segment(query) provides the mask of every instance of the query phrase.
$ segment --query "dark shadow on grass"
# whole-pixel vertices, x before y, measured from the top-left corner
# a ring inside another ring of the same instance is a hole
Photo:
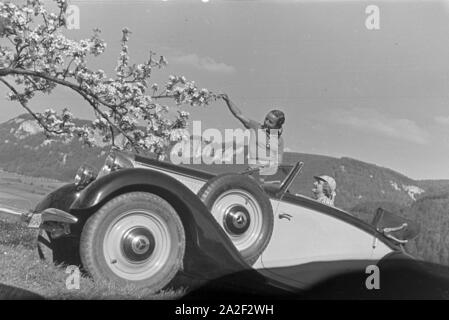
[[[387,259],[378,263],[380,279],[380,288],[368,289],[366,285],[367,279],[371,274],[363,270],[337,274],[304,289],[292,288],[282,288],[275,282],[266,279],[262,280],[258,277],[254,277],[253,272],[249,271],[240,272],[207,282],[183,296],[182,300],[336,300],[412,300],[416,299],[423,300],[449,300],[449,267],[417,260],[403,259]]]
[[[45,298],[37,294],[30,291],[15,287],[9,286],[4,284],[0,284],[0,300],[45,300]]]

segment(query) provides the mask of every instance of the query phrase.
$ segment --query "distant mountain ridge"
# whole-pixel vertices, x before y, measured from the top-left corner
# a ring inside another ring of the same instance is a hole
[[[291,189],[292,192],[303,194],[311,197],[314,179],[313,177],[319,175],[329,175],[334,177],[337,182],[337,192],[336,205],[342,208],[350,209],[361,203],[368,202],[388,202],[395,203],[401,206],[408,206],[427,193],[425,189],[438,190],[445,185],[449,186],[449,180],[445,181],[439,181],[440,186],[432,185],[431,180],[422,183],[390,169],[367,163],[347,157],[338,158],[327,156],[294,152],[285,152],[283,163],[292,165],[298,161],[304,162],[304,165],[299,177],[293,183]],[[215,173],[236,172],[241,172],[247,168],[246,164],[237,165],[215,164],[208,165],[202,164],[190,165],[190,166]],[[247,153],[246,148],[243,152]]]
[[[64,181],[68,181],[74,177],[77,169],[82,163],[86,162],[96,166],[100,166],[104,159],[108,147],[103,144],[100,138],[96,140],[97,147],[91,148],[85,146],[79,141],[75,139],[68,144],[58,140],[47,140],[42,129],[32,117],[28,114],[24,114],[0,124],[0,167],[7,171],[15,172],[26,175],[47,177]],[[83,125],[89,122],[86,120],[75,119],[76,125]]]

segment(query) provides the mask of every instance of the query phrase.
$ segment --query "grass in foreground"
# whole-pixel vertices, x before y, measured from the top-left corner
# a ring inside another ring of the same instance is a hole
[[[66,280],[70,274],[65,273],[66,269],[40,260],[37,253],[36,246],[37,231],[29,229],[15,222],[6,222],[0,219],[0,284],[4,284],[16,287],[30,291],[40,295],[48,299],[137,299],[164,300],[180,298],[186,291],[182,289],[176,290],[168,290],[155,294],[149,290],[143,288],[139,289],[131,286],[116,286],[112,283],[104,282],[93,282],[90,278],[82,276],[80,280],[80,289],[67,289],[66,284]]]

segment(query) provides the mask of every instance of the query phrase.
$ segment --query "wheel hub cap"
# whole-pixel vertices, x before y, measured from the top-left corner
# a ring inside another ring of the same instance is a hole
[[[250,216],[246,208],[240,205],[229,208],[223,217],[224,219],[224,225],[228,232],[236,235],[240,235],[247,231],[249,227],[250,223]]]
[[[122,241],[122,248],[124,256],[131,262],[135,262],[136,263],[141,262],[149,258],[152,254],[154,250],[155,246],[155,240],[153,234],[147,229],[143,227],[136,227],[129,230],[123,235]]]

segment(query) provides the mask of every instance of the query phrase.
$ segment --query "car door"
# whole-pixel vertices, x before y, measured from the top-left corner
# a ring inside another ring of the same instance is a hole
[[[299,197],[287,194],[282,201],[273,201],[273,208],[275,208],[275,219],[273,233],[270,243],[262,254],[261,263],[264,269],[280,280],[284,280],[295,283],[300,287],[306,287],[324,278],[343,272],[351,272],[355,270],[365,270],[366,266],[373,263],[392,250],[376,240],[376,238],[365,223],[340,210],[326,206],[306,197]]]

